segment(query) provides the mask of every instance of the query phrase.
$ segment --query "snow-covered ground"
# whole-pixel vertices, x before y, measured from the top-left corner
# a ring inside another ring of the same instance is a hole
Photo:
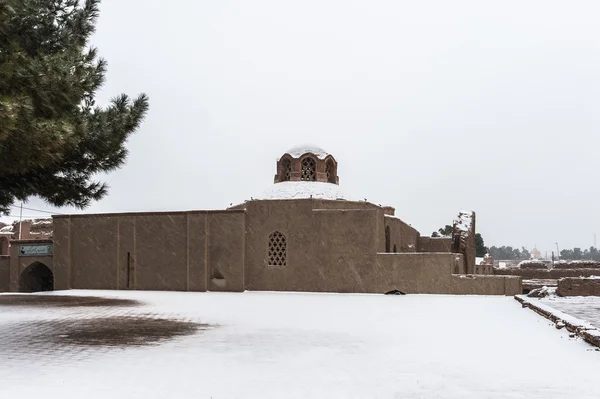
[[[567,297],[551,296],[540,300],[541,302],[550,306],[553,308],[568,314],[582,320],[587,321],[596,327],[600,329],[600,297],[591,296],[585,297]]]
[[[92,399],[213,398],[450,398],[454,399],[481,398],[600,398],[598,376],[600,353],[584,342],[568,338],[568,331],[554,329],[550,322],[508,297],[412,295],[402,296],[272,293],[210,293],[69,291],[68,295],[104,295],[137,299],[146,303],[140,306],[86,307],[0,307],[0,398]],[[152,346],[105,347],[96,345],[50,344],[33,336],[43,331],[53,343],[68,335],[63,331],[58,337],[52,322],[58,320],[69,326],[82,318],[90,320],[142,314],[210,324],[209,328]]]

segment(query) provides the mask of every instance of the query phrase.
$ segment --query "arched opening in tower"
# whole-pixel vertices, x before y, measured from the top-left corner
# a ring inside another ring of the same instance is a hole
[[[334,165],[332,160],[330,158],[326,163],[326,171],[327,181],[330,183],[336,183],[336,174]]]

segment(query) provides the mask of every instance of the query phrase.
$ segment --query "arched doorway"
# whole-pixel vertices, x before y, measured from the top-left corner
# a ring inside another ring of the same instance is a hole
[[[34,262],[25,269],[22,273],[19,280],[19,292],[27,292],[50,291],[54,290],[54,277],[52,271],[44,264],[40,262]]]

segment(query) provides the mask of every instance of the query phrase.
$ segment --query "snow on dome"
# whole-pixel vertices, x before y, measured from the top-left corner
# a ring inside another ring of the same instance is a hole
[[[350,200],[347,196],[341,192],[338,185],[330,183],[306,181],[287,181],[274,184],[259,197],[253,197],[254,200],[296,199],[313,198],[331,200]]]
[[[286,153],[290,155],[294,158],[298,158],[307,153],[312,153],[320,159],[325,159],[329,154],[328,152],[318,147],[310,145],[304,145],[289,149]]]

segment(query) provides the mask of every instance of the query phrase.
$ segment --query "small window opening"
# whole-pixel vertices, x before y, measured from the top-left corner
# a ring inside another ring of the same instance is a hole
[[[286,266],[287,250],[287,246],[286,239],[285,235],[278,231],[274,231],[269,237],[268,264],[270,266]]]
[[[306,181],[315,181],[316,179],[316,163],[314,159],[310,157],[308,157],[303,159],[301,164],[302,166],[301,180]]]

